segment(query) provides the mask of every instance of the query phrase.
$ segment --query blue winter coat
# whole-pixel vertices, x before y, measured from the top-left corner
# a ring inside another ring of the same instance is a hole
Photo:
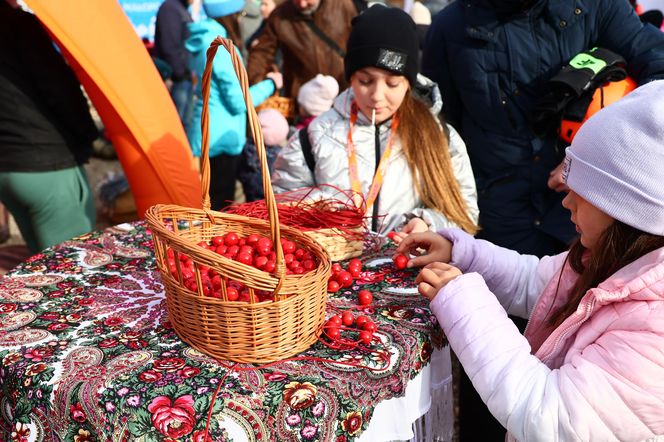
[[[482,236],[494,242],[527,253],[542,255],[555,252],[547,244],[547,238],[568,242],[576,235],[568,213],[560,204],[564,195],[553,192],[546,185],[549,174],[562,160],[565,151],[555,137],[537,138],[530,128],[531,112],[544,84],[576,54],[596,46],[607,48],[623,56],[627,60],[629,75],[641,84],[650,80],[664,77],[664,34],[652,26],[643,26],[627,0],[537,0],[530,10],[501,23],[487,0],[457,0],[437,15],[430,29],[423,59],[422,72],[438,83],[442,92],[447,119],[457,127],[467,145],[477,184]]]
[[[158,59],[168,64],[171,72],[170,74],[173,81],[190,81],[190,75],[188,63],[189,55],[187,51],[184,47],[184,42],[189,35],[188,29],[188,25],[192,20],[187,9],[188,0],[166,0],[161,5],[158,10],[155,23],[154,52],[154,56]]]
[[[210,124],[210,157],[214,157],[222,154],[239,156],[246,142],[247,111],[241,88],[233,67],[230,55],[225,48],[220,47],[213,62],[213,70],[211,82],[209,106]],[[217,36],[227,37],[226,30],[215,20],[208,18],[189,25],[190,36],[187,40],[185,46],[192,53],[191,70],[198,75],[198,83],[196,89],[197,100],[192,121],[187,130],[187,134],[194,156],[201,156],[201,148],[202,76],[206,62],[206,52],[210,44]],[[265,80],[250,87],[249,92],[256,107],[274,92],[274,84],[272,80]]]

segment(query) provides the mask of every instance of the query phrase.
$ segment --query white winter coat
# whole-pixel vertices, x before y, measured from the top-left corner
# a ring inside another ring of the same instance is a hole
[[[353,94],[350,87],[335,99],[332,109],[320,115],[309,124],[308,133],[315,162],[314,175],[307,166],[297,133],[281,151],[276,161],[271,180],[276,193],[324,184],[329,184],[345,190],[351,189],[346,148],[351,105]],[[378,214],[382,216],[377,232],[386,233],[413,217],[419,217],[425,220],[432,230],[457,226],[440,212],[423,207],[399,140],[395,138],[393,149],[378,200]],[[366,196],[373,179],[376,163],[376,139],[380,142],[381,156],[386,147],[390,132],[391,119],[374,127],[364,115],[360,113],[352,135],[356,148],[362,192]],[[467,206],[469,215],[475,223],[478,219],[477,196],[474,178],[465,144],[455,129],[448,125],[449,135],[449,152],[454,173],[460,185],[462,196]],[[419,76],[418,82],[425,82],[424,86],[429,88],[429,95],[433,97],[432,112],[437,113],[443,104],[436,86],[425,77]]]

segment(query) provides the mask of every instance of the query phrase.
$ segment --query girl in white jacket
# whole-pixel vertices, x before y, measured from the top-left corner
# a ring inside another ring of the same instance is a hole
[[[435,117],[442,105],[438,91],[433,83],[417,75],[417,37],[412,19],[402,10],[375,5],[354,19],[345,57],[345,73],[352,86],[336,99],[332,109],[312,121],[306,133],[303,147],[302,136],[295,136],[281,152],[275,163],[272,181],[275,192],[292,190],[326,184],[361,193],[366,202],[372,230],[384,233],[407,222],[403,230],[407,233],[454,226],[474,234],[478,214],[474,180],[464,143],[451,127],[447,126],[448,138]],[[433,114],[415,92],[418,88],[425,91],[434,106]],[[312,153],[308,160],[305,151]]]
[[[525,441],[642,441],[664,436],[664,99],[664,81],[655,81],[643,86],[590,118],[579,131],[567,151],[563,176],[570,191],[563,201],[580,236],[568,253],[540,259],[495,246],[454,229],[408,235],[397,250],[398,254],[425,248],[429,253],[412,259],[408,265],[426,265],[418,277],[419,292],[431,299],[431,308],[470,379],[494,416],[505,426],[512,438]],[[530,318],[524,336],[520,334],[506,313]]]

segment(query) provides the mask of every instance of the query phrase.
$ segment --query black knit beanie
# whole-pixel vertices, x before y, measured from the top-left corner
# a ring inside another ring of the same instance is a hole
[[[345,59],[345,76],[348,81],[354,72],[365,67],[377,67],[406,77],[411,85],[415,84],[418,71],[418,43],[415,24],[411,17],[401,9],[374,5],[352,20],[352,28],[347,44],[347,49]]]

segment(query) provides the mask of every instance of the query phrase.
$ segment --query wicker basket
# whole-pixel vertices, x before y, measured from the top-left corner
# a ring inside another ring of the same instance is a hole
[[[363,253],[364,243],[362,238],[364,229],[358,228],[351,232],[343,232],[335,228],[327,228],[303,232],[322,246],[329,255],[332,261],[341,261],[359,256]]]
[[[364,247],[365,230],[363,226],[358,227],[344,231],[337,228],[322,228],[314,230],[304,230],[303,232],[313,239],[324,248],[330,257],[331,261],[341,261],[359,256],[362,254]],[[327,185],[322,185],[319,187],[324,187]],[[284,197],[282,193],[279,197]]]
[[[172,205],[155,205],[146,211],[146,219],[153,233],[156,259],[164,283],[170,320],[178,336],[196,349],[215,358],[250,363],[264,363],[287,358],[304,350],[317,340],[324,320],[330,262],[328,255],[318,243],[300,231],[279,225],[275,199],[270,182],[263,137],[248,91],[247,74],[230,41],[217,37],[209,47],[202,83],[204,97],[202,119],[202,190],[203,210]],[[229,51],[246,100],[250,128],[254,138],[262,168],[264,188],[269,221],[211,211],[209,193],[210,176],[209,163],[209,95],[213,59],[220,44]],[[276,270],[271,274],[232,260],[197,245],[198,241],[209,241],[212,237],[234,232],[241,236],[255,233],[272,238],[276,254]],[[238,281],[249,289],[251,303],[227,301],[227,284],[221,284],[221,299],[203,296],[201,286],[201,265],[217,271],[224,281]],[[282,236],[298,244],[312,253],[317,264],[313,270],[300,275],[285,275],[284,253],[280,241]],[[179,254],[186,254],[194,263],[194,272],[197,283],[197,292],[185,287]],[[274,302],[254,302],[254,293],[259,290],[274,293]],[[169,249],[173,251],[177,269],[176,276],[170,273],[168,258]]]
[[[277,91],[275,94],[269,97],[263,102],[258,106],[256,107],[256,111],[259,112],[266,109],[275,109],[281,113],[286,119],[291,120],[295,117],[295,102],[292,98],[284,97],[279,96]]]

